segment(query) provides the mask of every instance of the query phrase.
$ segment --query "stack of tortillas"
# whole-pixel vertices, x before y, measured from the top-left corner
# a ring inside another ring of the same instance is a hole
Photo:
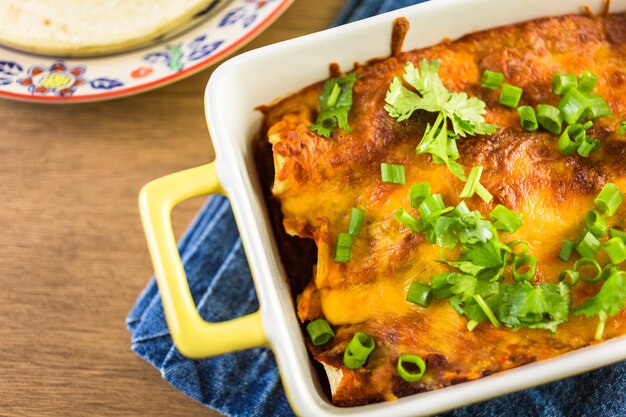
[[[216,1],[214,0],[0,0],[0,44],[27,51],[49,55],[66,56],[92,56],[118,52],[141,46],[170,33],[191,20],[197,14]]]

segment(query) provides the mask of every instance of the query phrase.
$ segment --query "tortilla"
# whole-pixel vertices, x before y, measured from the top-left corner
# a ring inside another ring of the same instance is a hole
[[[220,0],[30,0],[0,0],[0,44],[25,51],[49,55],[64,56],[92,56],[120,52],[137,47],[170,33],[191,20],[194,15]]]

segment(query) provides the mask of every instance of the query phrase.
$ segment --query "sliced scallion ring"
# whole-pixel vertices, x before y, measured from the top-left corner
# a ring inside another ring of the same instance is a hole
[[[548,131],[555,134],[559,134],[562,128],[563,118],[560,110],[552,105],[543,104],[539,104],[537,107],[537,120],[539,124]]]
[[[405,168],[402,164],[397,164],[381,163],[381,178],[384,183],[403,184],[406,182],[405,175]]]
[[[558,72],[553,74],[552,84],[554,93],[558,95],[562,95],[572,88],[576,88],[578,84],[576,74],[563,74]]]
[[[581,142],[585,136],[585,131],[582,125],[578,124],[573,124],[564,129],[559,138],[557,142],[557,146],[561,154],[568,156],[576,152],[579,147]]]
[[[410,286],[405,300],[423,307],[429,307],[433,297],[432,286],[418,282],[413,282]]]
[[[519,87],[508,84],[505,83],[502,87],[501,93],[499,99],[499,103],[507,107],[516,108],[523,93],[523,90]]]
[[[491,212],[488,217],[493,221],[495,228],[499,230],[504,230],[510,233],[512,233],[519,229],[522,224],[522,220],[520,216],[516,213],[510,210],[502,205],[498,204]]]
[[[601,247],[601,243],[591,232],[587,231],[580,241],[576,247],[577,252],[579,253],[582,258],[589,258],[593,259]]]
[[[352,237],[349,233],[341,232],[337,234],[337,238],[335,250],[334,261],[338,263],[344,263],[349,262],[351,258],[352,244]]]
[[[350,369],[355,369],[360,367],[365,364],[370,354],[375,349],[375,343],[373,338],[369,335],[363,332],[356,332],[345,350],[343,359],[344,365]]]
[[[445,205],[442,198],[441,194],[431,194],[425,198],[419,206],[418,209],[420,213],[423,220],[427,220],[430,216],[435,215],[445,209]]]
[[[420,220],[419,220],[414,217],[403,208],[398,208],[395,213],[395,219],[399,222],[406,226],[410,230],[415,233],[419,232],[422,228]]]
[[[561,112],[565,121],[569,124],[577,123],[585,113],[592,105],[585,95],[575,88],[568,90],[562,98],[557,107]]]
[[[409,190],[411,205],[414,208],[418,208],[421,203],[430,193],[431,188],[429,182],[419,182],[412,185]]]
[[[578,82],[578,88],[580,92],[587,93],[591,93],[595,87],[597,81],[597,77],[586,69],[580,76]]]
[[[365,212],[362,208],[351,208],[351,214],[348,229],[348,233],[353,236],[358,236],[360,233]]]
[[[624,199],[623,195],[620,190],[617,186],[611,183],[606,183],[601,191],[598,195],[594,200],[596,207],[604,214],[608,216],[613,216],[619,207],[622,203]]]
[[[605,242],[604,247],[605,252],[607,253],[613,264],[619,264],[626,261],[626,245],[622,239],[618,237],[614,237]]]
[[[410,382],[417,382],[421,380],[426,370],[426,364],[424,360],[420,357],[416,355],[410,354],[401,354],[398,360],[397,365],[397,369],[399,374],[405,381]],[[408,363],[413,364],[418,368],[418,372],[411,372],[406,369],[404,365]]]
[[[573,269],[579,274],[581,280],[587,283],[593,283],[597,282],[601,279],[602,275],[602,269],[599,264],[595,259],[589,258],[582,258],[577,260],[575,264]],[[586,275],[581,269],[586,266],[591,266],[595,272],[591,274],[588,273]]]
[[[580,275],[579,272],[573,269],[566,269],[559,274],[559,282],[563,281],[568,282],[570,286],[573,286],[577,284],[580,279]]]
[[[598,238],[604,237],[607,233],[608,229],[608,224],[602,215],[598,210],[592,209],[586,215],[584,220],[586,229]]]
[[[538,129],[538,124],[535,111],[531,106],[524,105],[526,106],[521,106],[517,108],[518,114],[520,119],[520,123],[523,128],[528,131],[534,131]]]
[[[320,318],[310,322],[306,327],[306,329],[310,337],[313,344],[317,346],[322,345],[330,341],[334,337],[334,333],[328,322],[324,319]]]
[[[499,72],[495,72],[490,70],[485,70],[482,76],[480,81],[481,87],[493,90],[497,90],[501,88],[503,84],[504,78],[504,74]]]
[[[537,265],[537,259],[533,256],[529,254],[523,254],[515,257],[513,265],[513,277],[515,281],[532,281],[536,273]]]

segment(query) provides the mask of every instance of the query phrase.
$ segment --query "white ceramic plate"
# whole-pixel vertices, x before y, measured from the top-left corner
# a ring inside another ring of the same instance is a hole
[[[142,48],[108,56],[89,58],[65,58],[37,55],[0,46],[0,97],[37,102],[79,102],[105,100],[142,92],[161,87],[191,75],[232,53],[259,34],[286,10],[293,0],[215,0],[204,12],[197,16],[181,31]]]

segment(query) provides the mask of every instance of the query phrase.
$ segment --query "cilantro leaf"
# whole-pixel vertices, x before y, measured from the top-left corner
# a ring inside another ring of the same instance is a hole
[[[608,316],[612,317],[616,315],[623,309],[626,302],[626,273],[622,271],[613,271],[606,280],[597,294],[586,301],[572,311],[574,315],[583,315],[587,317],[592,317],[598,314],[599,320],[598,327],[596,333],[596,339],[601,339],[604,329],[604,325]]]
[[[502,294],[502,301],[497,312],[499,320],[510,327],[544,328],[556,333],[557,325],[568,320],[570,304],[569,287],[563,282],[556,284],[545,284],[531,285],[528,281],[506,286],[507,290]]]
[[[487,242],[495,236],[492,224],[483,218],[480,212],[476,210],[459,216],[451,216],[439,217],[434,226],[434,230],[437,242],[440,246],[447,248],[454,248],[459,241],[463,244],[471,244],[479,242]]]
[[[624,136],[626,133],[626,121],[620,121],[619,127],[617,131],[617,134],[620,136]]]
[[[479,265],[485,268],[493,268],[500,267],[503,262],[502,250],[504,250],[504,246],[498,242],[492,240],[484,243],[477,243],[465,246],[463,249],[464,254],[461,258],[461,260],[470,262],[476,265]]]
[[[448,281],[452,285],[450,289],[451,292],[456,295],[460,295],[462,301],[466,301],[474,295],[476,288],[478,280],[474,277],[469,275],[459,274],[453,274]]]
[[[438,60],[428,60],[422,59],[419,64],[419,70],[410,62],[406,63],[404,79],[415,91],[407,88],[399,77],[395,77],[391,83],[387,92],[385,108],[390,116],[400,121],[407,120],[416,110],[421,110],[431,113],[438,113],[437,119],[432,126],[428,124],[421,140],[416,149],[417,154],[431,153],[434,163],[446,164],[452,173],[462,180],[467,180],[462,166],[455,161],[459,156],[450,151],[457,146],[451,146],[451,142],[468,135],[483,134],[493,134],[498,126],[485,123],[483,116],[486,112],[486,107],[483,101],[475,97],[469,98],[466,93],[460,93],[449,91],[443,84],[438,74],[440,64]],[[447,130],[449,122],[452,130]]]
[[[315,123],[308,128],[323,137],[329,138],[333,132],[337,127],[349,133],[352,132],[348,122],[348,114],[352,104],[352,92],[354,84],[356,80],[356,75],[352,73],[348,75],[327,80],[324,84],[322,93],[320,96],[320,112]]]

